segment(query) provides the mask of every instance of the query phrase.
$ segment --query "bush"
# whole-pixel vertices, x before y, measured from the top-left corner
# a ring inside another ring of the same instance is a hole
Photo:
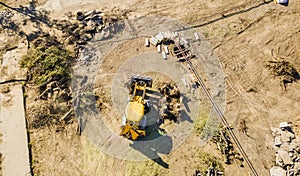
[[[23,57],[20,63],[21,67],[24,67],[28,69],[28,73],[29,81],[33,81],[36,85],[40,86],[44,85],[53,81],[57,81],[60,85],[65,83],[69,81],[71,77],[71,66],[74,56],[72,52],[66,49],[61,45],[57,42],[48,42],[53,44],[50,46],[42,42],[36,46],[35,45],[28,50],[27,55],[23,56]]]
[[[201,112],[198,117],[195,123],[194,129],[196,134],[196,135],[200,135],[202,132],[206,124],[208,118],[208,114]]]
[[[221,163],[219,159],[211,154],[209,153],[203,152],[199,152],[199,163],[197,167],[197,171],[198,170],[202,173],[207,173],[208,168],[212,167],[219,171],[224,172],[224,168]]]

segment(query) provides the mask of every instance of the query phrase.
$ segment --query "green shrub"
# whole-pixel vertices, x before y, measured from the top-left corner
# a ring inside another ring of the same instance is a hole
[[[219,171],[224,172],[224,168],[221,163],[219,158],[216,157],[209,153],[205,152],[199,152],[199,162],[197,168],[201,173],[207,173],[208,168],[212,167],[218,170]]]
[[[28,69],[28,73],[29,79],[39,86],[53,81],[57,81],[61,84],[67,81],[71,78],[71,65],[74,57],[72,52],[66,49],[61,45],[57,41],[55,46],[54,44],[56,42],[49,42],[53,45],[49,45],[44,43],[32,47],[28,50],[27,55],[23,56],[23,57],[20,63],[21,67],[24,67]]]
[[[195,123],[194,128],[196,135],[200,135],[202,132],[206,124],[208,118],[208,114],[201,112],[198,117]]]

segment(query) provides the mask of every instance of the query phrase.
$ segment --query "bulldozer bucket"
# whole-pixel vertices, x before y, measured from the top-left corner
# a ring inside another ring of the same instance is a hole
[[[152,87],[152,83],[153,81],[151,77],[145,76],[136,75],[132,75],[131,78],[130,84],[132,84],[136,82],[142,82],[146,84],[146,86],[151,88]]]

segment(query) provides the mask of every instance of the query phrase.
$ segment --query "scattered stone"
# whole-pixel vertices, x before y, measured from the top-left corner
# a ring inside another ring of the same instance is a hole
[[[293,151],[293,147],[287,143],[283,143],[280,147],[280,149],[281,149],[288,152],[292,152]]]
[[[285,130],[281,132],[281,134],[280,138],[282,142],[291,142],[291,140],[295,138],[294,134],[289,131]]]
[[[194,32],[195,40],[200,40],[200,38],[197,32]]]
[[[279,135],[281,130],[280,128],[272,127],[271,126],[271,131],[274,133]]]
[[[274,137],[274,149],[277,151],[275,157],[276,155],[275,160],[276,166],[275,166],[270,170],[270,174],[276,176],[281,174],[289,176],[299,175],[300,169],[300,138],[294,134],[293,130],[292,129],[292,124],[287,122],[283,122],[278,126],[281,128],[277,128],[271,127],[272,134]]]
[[[275,140],[274,146],[275,145],[276,146],[280,146],[282,143],[280,137],[275,137],[274,141]]]
[[[279,149],[278,151],[278,155],[279,154],[281,159],[282,159],[284,164],[287,165],[292,165],[293,163],[288,153],[289,152],[281,149]]]
[[[145,43],[146,43],[146,47],[149,47],[150,45],[150,43],[149,38],[146,38]]]
[[[296,175],[300,175],[300,162],[296,162],[294,166],[294,174]]]
[[[287,128],[291,126],[290,125],[288,122],[281,122],[279,126],[281,129]]]
[[[155,46],[157,46],[158,42],[158,41],[155,37],[151,37],[150,39],[150,43]]]
[[[157,52],[160,53],[161,53],[161,49],[162,51],[161,46],[160,44],[158,45],[157,46]]]
[[[278,153],[276,155],[276,164],[280,166],[283,166],[283,161]]]
[[[286,170],[285,170],[282,168],[278,166],[273,166],[270,170],[270,176],[286,176]]]

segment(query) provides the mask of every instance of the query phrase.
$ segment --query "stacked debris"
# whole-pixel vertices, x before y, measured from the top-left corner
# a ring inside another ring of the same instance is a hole
[[[178,58],[178,61],[181,62],[191,58],[194,57],[189,48],[189,41],[187,40],[183,37],[179,37],[178,33],[176,32],[164,31],[166,32],[161,32],[154,37],[153,35],[150,39],[146,37],[146,45],[148,48],[151,44],[157,47],[157,52],[162,54],[163,59],[167,60],[167,55],[170,54],[174,57]],[[196,32],[195,34],[195,39],[198,40],[200,39],[198,34]]]
[[[67,39],[64,41],[68,44],[75,44],[83,45],[87,43],[87,41],[90,41],[95,35],[95,34],[100,32],[105,28],[109,27],[112,24],[116,22],[120,19],[124,19],[127,18],[127,13],[130,13],[127,11],[123,11],[119,9],[116,9],[116,13],[113,9],[111,13],[103,15],[105,14],[100,11],[94,10],[93,10],[86,12],[78,11],[76,14],[76,22],[70,22],[70,20],[63,20],[58,22],[58,21],[55,22],[55,26],[63,31],[64,35],[63,37]],[[71,19],[73,16],[71,12],[68,15]]]
[[[233,144],[231,141],[226,129],[224,128],[220,128],[218,132],[213,136],[212,141],[217,144],[217,149],[220,150],[223,155],[225,155],[225,163],[228,164],[232,164],[233,162],[240,165],[240,167],[244,167],[243,163],[244,159],[241,157],[239,153],[234,150]]]
[[[152,36],[150,39],[150,43],[155,46],[160,45],[158,44],[162,44],[172,41],[177,37],[178,37],[178,33],[177,32],[173,32],[168,31],[164,32],[161,32],[154,37]]]
[[[169,83],[164,83],[163,85],[158,88],[158,89],[163,96],[163,97],[160,101],[160,117],[159,119],[163,124],[164,120],[168,119],[172,121],[177,122],[178,118],[179,118],[180,108],[180,93],[179,89],[175,84]]]
[[[286,176],[300,175],[300,137],[296,136],[291,128],[292,124],[286,122],[282,122],[281,124],[280,122],[279,128],[271,127],[272,133],[274,137],[274,148],[276,152],[276,165],[271,168],[270,171],[270,175],[273,176]]]
[[[103,23],[103,13],[99,12],[101,11],[92,10],[85,13],[79,11],[76,15],[76,19],[79,21],[79,25],[75,26],[73,30],[74,34],[74,35],[71,36],[74,37],[69,39],[69,40],[71,44],[74,39],[72,38],[78,39],[78,44],[85,44],[85,43],[93,38],[95,34],[99,32],[105,27]]]
[[[285,90],[288,83],[292,83],[295,82],[300,79],[299,72],[298,74],[297,70],[293,67],[294,66],[287,61],[285,61],[282,57],[281,59],[272,61],[268,61],[270,62],[267,64],[267,68],[272,71],[272,75],[274,75],[280,77],[282,86],[283,86]]]
[[[150,45],[150,43],[155,46],[157,47],[157,49],[158,53],[162,53],[162,58],[166,60],[167,59],[167,55],[170,54],[169,49],[170,44],[174,44],[174,40],[179,37],[177,32],[173,32],[167,31],[165,32],[161,32],[154,37],[153,35],[150,39],[148,38],[146,38],[146,46],[149,47]]]

